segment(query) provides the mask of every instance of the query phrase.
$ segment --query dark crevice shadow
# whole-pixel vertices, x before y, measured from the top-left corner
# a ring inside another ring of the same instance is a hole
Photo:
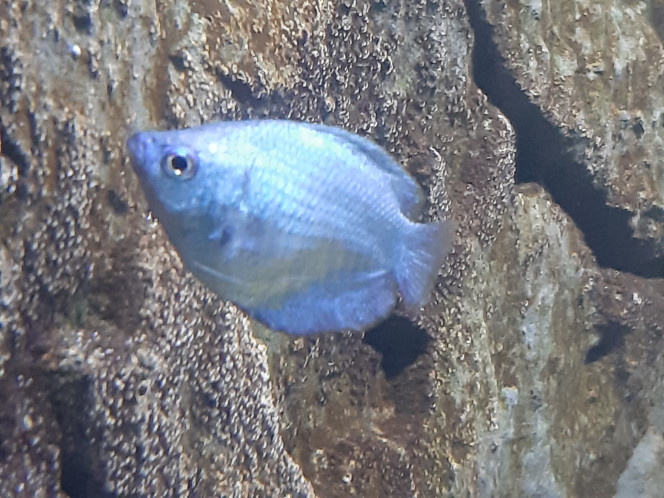
[[[385,374],[386,379],[391,380],[400,374],[405,368],[414,363],[421,354],[425,352],[431,339],[425,330],[403,317],[397,316],[391,316],[385,321],[370,329],[365,333],[363,341],[382,354],[381,367]]]
[[[90,427],[94,426],[91,419],[92,389],[92,381],[90,377],[69,373],[56,372],[47,374],[45,381],[49,395],[53,414],[61,431],[60,452],[60,485],[64,493],[72,498],[96,496],[102,498],[113,496],[106,489],[102,479],[104,463],[99,460],[95,445],[99,439],[90,435]]]
[[[586,243],[593,252],[600,266],[630,273],[648,278],[664,278],[664,258],[657,255],[655,244],[635,239],[629,225],[630,215],[629,211],[607,205],[607,192],[593,184],[593,179],[584,165],[576,160],[573,151],[574,141],[566,137],[546,119],[540,108],[533,104],[519,87],[513,75],[505,68],[504,61],[493,39],[493,30],[477,0],[464,0],[475,36],[475,45],[473,51],[473,74],[476,83],[489,99],[510,121],[516,132],[516,183],[534,182],[545,188],[554,200],[573,220],[584,235]]]
[[[217,76],[222,85],[230,91],[234,99],[243,104],[248,104],[257,101],[253,94],[253,91],[250,84],[239,79],[233,75],[225,74],[218,70]]]
[[[0,155],[5,157],[17,166],[20,176],[24,176],[28,174],[30,167],[28,158],[19,145],[12,138],[4,126],[0,122]]]
[[[584,363],[588,364],[597,361],[622,347],[625,342],[625,336],[631,332],[631,329],[616,322],[610,322],[605,325],[598,326],[597,330],[600,335],[600,339],[598,343],[587,351]]]

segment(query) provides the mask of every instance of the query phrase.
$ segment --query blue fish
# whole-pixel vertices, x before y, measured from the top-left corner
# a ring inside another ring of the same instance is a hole
[[[346,329],[363,330],[385,318],[401,298],[404,311],[413,314],[426,303],[439,269],[450,248],[452,230],[450,221],[416,222],[422,211],[423,195],[415,180],[376,143],[336,127],[283,120],[253,120],[211,123],[183,130],[139,132],[127,140],[135,169],[152,210],[189,270],[222,298],[233,302],[270,328],[293,334],[305,334]]]

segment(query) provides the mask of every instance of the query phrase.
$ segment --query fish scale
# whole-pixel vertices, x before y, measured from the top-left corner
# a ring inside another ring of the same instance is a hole
[[[276,175],[269,173],[264,173],[265,177],[261,183],[261,190],[271,191],[275,193],[272,198],[266,198],[261,191],[251,198],[259,201],[263,200],[262,205],[255,206],[259,216],[275,220],[284,230],[294,234],[309,236],[313,238],[329,238],[331,231],[344,230],[349,243],[357,247],[365,247],[366,230],[357,228],[357,225],[350,224],[353,213],[340,212],[335,203],[327,202],[315,202],[309,201],[319,193],[315,190],[311,192],[297,191],[297,195],[288,195],[283,186],[269,178]]]
[[[425,303],[452,241],[452,223],[444,220],[421,224],[411,221],[420,215],[423,196],[416,182],[385,151],[367,139],[335,127],[289,121],[263,120],[213,123],[182,130],[136,133],[127,141],[134,165],[149,204],[189,270],[222,298],[231,301],[271,328],[296,335],[348,329],[362,331],[388,315],[401,295],[403,308],[413,314]]]
[[[266,168],[262,174],[264,189],[275,191],[275,198],[280,194],[284,196],[284,201],[272,203],[266,202],[268,206],[279,210],[279,219],[287,220],[288,225],[283,228],[302,234],[318,235],[314,230],[316,223],[325,223],[319,227],[321,237],[329,236],[330,230],[345,230],[357,247],[367,248],[367,230],[375,226],[374,224],[358,225],[354,223],[361,217],[371,217],[374,223],[378,217],[371,215],[376,211],[387,211],[392,197],[388,196],[378,197],[379,206],[372,205],[367,199],[374,198],[361,195],[363,191],[354,182],[342,184],[336,181],[334,188],[330,188],[329,181],[335,179],[333,174],[322,180],[316,189],[309,191],[302,189],[295,191],[299,194],[296,198],[285,191],[286,182],[281,179],[292,177],[294,173],[290,171],[281,171],[281,168]],[[263,195],[257,195],[256,199],[263,199]]]

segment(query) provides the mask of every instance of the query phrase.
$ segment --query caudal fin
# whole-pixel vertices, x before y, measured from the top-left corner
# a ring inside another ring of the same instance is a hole
[[[395,276],[403,301],[406,311],[414,313],[426,303],[439,270],[452,246],[454,227],[453,223],[448,220],[425,223],[409,223],[402,247],[401,257],[395,270]]]

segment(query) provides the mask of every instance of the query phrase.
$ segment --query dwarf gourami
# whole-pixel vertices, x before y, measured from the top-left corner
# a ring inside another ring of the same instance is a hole
[[[379,146],[367,139],[335,127],[283,120],[253,120],[213,123],[176,131],[150,131],[136,133],[127,141],[135,169],[152,210],[189,270],[223,299],[233,302],[270,328],[294,334],[304,334],[345,329],[363,330],[386,317],[401,298],[405,311],[414,312],[424,305],[450,246],[452,229],[450,221],[416,222],[422,211],[422,192],[416,181]]]

